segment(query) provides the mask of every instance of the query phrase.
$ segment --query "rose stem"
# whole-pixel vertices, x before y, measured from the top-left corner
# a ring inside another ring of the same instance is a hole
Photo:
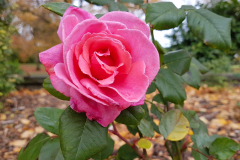
[[[189,146],[187,146],[187,147],[192,149],[206,157],[208,158],[210,157],[201,152],[197,149],[193,148]]]
[[[144,159],[142,160],[147,160],[145,158],[136,147],[136,146],[127,141],[124,137],[121,136],[117,130],[115,125],[113,121],[112,123],[113,127],[114,130],[110,130],[108,131],[116,135],[117,136],[127,144],[132,147],[139,156],[140,157]]]

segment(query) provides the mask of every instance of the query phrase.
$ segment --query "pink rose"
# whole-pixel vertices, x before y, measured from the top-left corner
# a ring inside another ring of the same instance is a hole
[[[39,54],[41,63],[43,64],[50,77],[52,84],[56,90],[71,98],[70,103],[71,108],[78,112],[86,112],[87,117],[91,120],[95,120],[105,127],[110,123],[114,121],[121,111],[131,106],[139,105],[143,105],[147,89],[159,70],[160,65],[158,53],[156,49],[149,39],[150,29],[146,24],[132,14],[127,12],[110,12],[98,19],[90,13],[79,8],[69,7],[63,16],[57,32],[62,43],[51,48]]]

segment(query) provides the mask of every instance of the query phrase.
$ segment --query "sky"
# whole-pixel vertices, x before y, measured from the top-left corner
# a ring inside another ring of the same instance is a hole
[[[158,31],[155,30],[154,33],[155,38],[164,48],[169,47],[170,47],[170,40],[164,36],[171,34],[173,29],[168,29],[170,30]],[[183,5],[192,5],[194,6],[198,1],[202,2],[207,1],[209,0],[161,0],[164,2],[173,2],[176,7],[179,8]],[[95,6],[92,8],[92,12],[97,12],[92,14],[96,14],[100,12],[107,12],[107,10],[102,10],[104,9],[100,6],[93,5]],[[88,9],[87,7],[90,5],[86,2],[84,2],[83,5],[83,9],[89,10]],[[74,5],[79,6],[79,0],[74,0],[73,3]],[[138,14],[139,16],[139,12],[143,12],[141,10],[139,11],[134,11],[134,14]],[[143,13],[143,16],[139,17],[139,18],[143,20],[145,19],[145,15]]]

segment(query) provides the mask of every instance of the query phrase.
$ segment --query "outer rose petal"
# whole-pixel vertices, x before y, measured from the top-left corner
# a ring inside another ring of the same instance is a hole
[[[64,20],[66,16],[71,15],[73,15],[77,17],[78,23],[82,22],[83,20],[90,19],[98,19],[95,16],[90,13],[83,10],[77,7],[73,7],[71,5],[65,12],[61,21],[57,32],[59,37],[63,43],[63,34],[62,36],[63,30],[62,32],[63,26],[63,20]]]
[[[148,38],[150,35],[150,30],[146,23],[145,23],[138,18],[134,15],[130,13],[126,12],[116,11],[112,12],[109,12],[101,17],[100,20],[107,21],[111,21],[118,22],[122,23],[126,25],[128,29],[136,29],[142,31]]]
[[[160,68],[160,61],[157,49],[155,47],[151,41],[141,32],[137,30],[121,29],[123,30],[119,30],[115,33],[125,38],[129,43],[131,47],[131,49],[132,63],[140,61],[144,61],[146,66],[145,73],[145,74],[149,79],[149,83],[151,83],[157,74]]]
[[[130,72],[127,74],[120,74],[115,77],[115,81],[114,83],[107,86],[99,85],[100,87],[104,87],[113,89],[114,90],[125,100],[129,102],[136,102],[140,101],[142,97],[143,97],[147,90],[149,83],[148,77],[144,74],[145,70],[145,65],[143,61],[141,61],[133,63]]]
[[[109,30],[112,34],[116,34],[114,33],[119,29],[127,29],[127,26],[122,23],[111,21],[104,21],[107,25]]]
[[[68,85],[66,84],[56,76],[53,68],[54,68],[56,64],[61,63],[63,63],[63,45],[61,44],[59,44],[45,51],[40,53],[39,56],[40,61],[45,67],[45,69],[48,73],[50,77],[51,82],[54,88],[58,91],[64,94],[64,95],[69,97],[70,95],[70,89]]]
[[[71,87],[71,92],[70,90],[71,96],[70,105],[72,109],[78,112],[86,112],[87,117],[91,120],[95,120],[99,123],[104,127],[107,127],[110,123],[114,121],[116,117],[120,114],[121,111],[117,108],[119,107],[112,105],[114,106],[103,105],[92,100],[82,95],[76,90],[72,88]]]
[[[60,40],[64,41],[71,32],[76,25],[78,24],[78,20],[76,16],[74,15],[70,15],[66,16],[63,20],[62,18],[62,39]]]

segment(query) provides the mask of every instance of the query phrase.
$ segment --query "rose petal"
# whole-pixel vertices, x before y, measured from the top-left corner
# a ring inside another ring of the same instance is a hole
[[[140,61],[144,61],[146,65],[145,74],[148,78],[149,79],[149,83],[151,83],[157,74],[160,68],[160,61],[157,49],[155,47],[151,41],[141,32],[136,30],[132,30],[122,29],[124,30],[119,30],[118,29],[117,34],[125,38],[129,43],[131,47],[131,49],[132,63]]]
[[[138,18],[134,15],[130,13],[126,12],[116,11],[112,11],[114,12],[109,12],[101,17],[99,20],[107,21],[111,21],[118,22],[122,23],[127,26],[128,29],[136,29],[142,31],[148,38],[150,35],[150,30],[146,23],[145,23]]]
[[[114,33],[119,29],[127,29],[127,26],[124,24],[119,22],[109,21],[104,21],[107,25],[109,30],[112,34],[116,34]]]
[[[73,44],[80,42],[82,38],[84,35],[85,34],[89,32],[90,33],[97,33],[105,31],[109,33],[107,25],[105,23],[98,21],[100,20],[88,19],[90,20],[86,20],[76,25],[70,34],[65,40],[63,44],[63,49],[64,63],[66,63],[66,55],[69,50]]]
[[[57,32],[59,37],[63,43],[63,30],[62,32],[63,28],[63,22],[64,24],[63,20],[64,20],[66,16],[73,15],[77,18],[78,22],[79,23],[83,21],[83,20],[90,19],[98,19],[95,16],[90,13],[83,10],[77,7],[74,7],[70,6],[65,12],[61,21]],[[72,32],[69,29],[68,33]],[[73,24],[77,25],[74,23],[73,23]],[[67,26],[67,24],[64,25]]]
[[[114,106],[103,105],[92,100],[82,95],[76,90],[72,88],[71,87],[71,92],[70,90],[71,96],[70,105],[72,109],[78,112],[86,112],[86,116],[91,120],[95,120],[103,126],[103,127],[107,127],[111,122],[113,122],[120,113],[121,111],[117,108],[119,107],[112,105]]]
[[[63,45],[61,44],[59,44],[47,50],[40,53],[39,54],[39,58],[40,62],[44,65],[45,69],[48,73],[54,72],[53,70],[54,66],[58,63],[63,63]]]
[[[49,77],[54,88],[61,93],[68,97],[70,97],[70,88],[72,88],[63,81],[56,76],[55,73],[53,73],[49,75]]]
[[[145,65],[143,61],[141,61],[133,63],[130,72],[127,74],[119,74],[115,77],[115,81],[114,83],[107,86],[99,85],[100,87],[104,87],[113,89],[114,90],[125,100],[129,102],[136,102],[140,101],[142,97],[143,97],[147,90],[149,83],[148,77],[144,74],[145,70]]]
[[[91,99],[96,102],[100,103],[104,105],[107,105],[107,103],[93,96],[92,93],[81,85],[77,86],[74,84],[73,83],[68,76],[65,70],[65,67],[63,63],[58,63],[54,68],[55,73],[57,77],[63,81],[72,88],[76,89],[77,91],[90,99]]]
[[[76,25],[78,24],[78,20],[76,16],[74,15],[67,15],[67,17],[66,15],[62,21],[62,41],[64,41],[71,32]]]

